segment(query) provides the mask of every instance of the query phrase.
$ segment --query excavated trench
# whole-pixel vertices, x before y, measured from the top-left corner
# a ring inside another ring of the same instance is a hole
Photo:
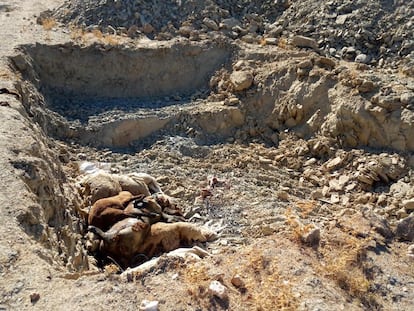
[[[37,143],[34,151],[12,163],[36,198],[39,203],[29,207],[18,219],[25,232],[44,245],[40,256],[49,262],[67,266],[68,271],[78,271],[90,268],[87,253],[82,241],[85,228],[79,213],[83,201],[72,179],[67,179],[61,165],[62,155],[53,148],[49,138],[99,148],[126,150],[135,143],[161,131],[168,132],[187,127],[181,123],[195,110],[201,126],[205,125],[212,134],[219,129],[227,135],[232,131],[224,126],[230,116],[219,109],[203,112],[204,97],[209,94],[209,81],[215,72],[228,64],[234,50],[231,45],[198,42],[199,43],[171,43],[125,48],[106,47],[98,44],[82,47],[71,43],[60,45],[46,45],[38,44],[21,46],[17,54],[11,57],[11,62],[21,75],[22,79],[17,85],[28,121],[38,123],[33,128]],[[242,124],[242,117],[236,112],[238,122],[230,124]]]
[[[232,55],[233,47],[223,43],[184,43],[176,42],[154,45],[150,43],[136,47],[110,47],[96,44],[85,47],[72,44],[56,45],[28,45],[20,47],[20,53],[12,58],[12,62],[22,74],[24,81],[20,85],[24,103],[27,110],[51,137],[96,147],[123,148],[164,128],[177,126],[184,112],[200,104],[209,93],[209,81],[214,72],[227,64]]]
[[[412,111],[399,104],[395,113],[388,113],[384,96],[375,97],[380,87],[373,84],[373,89],[360,95],[350,94],[349,81],[355,72],[342,68],[334,69],[338,65],[314,54],[309,60],[309,54],[266,49],[243,50],[235,57],[236,48],[229,44],[211,41],[207,42],[171,42],[119,48],[100,45],[81,46],[69,44],[51,46],[38,44],[22,46],[19,53],[10,59],[24,78],[18,85],[22,102],[31,122],[35,121],[41,128],[36,139],[42,143],[30,150],[30,156],[13,163],[39,201],[39,205],[33,205],[19,220],[26,231],[36,239],[47,244],[49,249],[55,249],[69,268],[79,270],[85,268],[85,251],[80,244],[82,228],[78,212],[81,200],[72,182],[63,180],[65,175],[59,161],[59,152],[52,153],[49,137],[76,144],[125,152],[138,149],[140,142],[163,136],[188,136],[198,143],[223,142],[230,138],[240,142],[256,141],[277,145],[280,137],[291,131],[309,141],[304,148],[297,148],[287,158],[308,157],[327,159],[335,154],[334,144],[350,147],[367,146],[375,148],[392,148],[404,151],[412,151]],[[248,73],[254,72],[254,84],[241,90],[232,89],[231,72]],[[399,173],[406,167],[394,161]],[[267,64],[260,66],[248,61],[253,59]],[[391,180],[398,180],[399,174],[390,173]],[[291,168],[298,169],[304,163],[298,162]],[[236,104],[225,101],[230,95]],[[384,170],[389,166],[386,159]]]

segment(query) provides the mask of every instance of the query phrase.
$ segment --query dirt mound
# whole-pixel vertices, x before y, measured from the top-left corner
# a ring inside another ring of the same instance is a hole
[[[313,47],[319,49],[323,54],[354,61],[379,65],[389,65],[395,67],[402,63],[408,66],[413,58],[414,45],[411,35],[414,31],[414,23],[413,19],[414,5],[410,0],[389,2],[379,1],[284,1],[247,1],[241,0],[221,1],[116,1],[68,1],[52,14],[64,23],[70,22],[91,29],[98,29],[108,32],[127,33],[132,36],[137,35],[137,31],[162,40],[180,35],[197,40],[201,34],[218,31],[233,39],[239,38],[248,42],[257,42],[266,38],[290,38],[295,35],[301,35],[315,39]]]
[[[414,31],[413,15],[414,11],[414,5],[412,1],[351,1],[344,0],[340,1],[291,1],[292,5],[285,11],[281,19],[277,23],[287,32],[311,37],[318,41],[319,46],[331,55],[361,62],[368,63],[372,61],[376,64],[380,59],[399,58],[403,59],[408,55],[412,60],[414,44],[411,35]]]
[[[240,0],[218,1],[185,1],[178,0],[159,1],[155,0],[137,1],[132,0],[124,1],[110,0],[108,1],[66,1],[64,5],[55,12],[55,16],[59,17],[64,22],[74,22],[79,25],[104,27],[111,26],[116,28],[121,27],[129,28],[134,25],[140,27],[148,25],[156,32],[164,31],[163,27],[177,29],[184,25],[188,24],[200,28],[205,17],[219,22],[223,19],[232,17],[242,20],[249,14],[253,14],[263,15],[264,18],[274,21],[277,16],[287,7],[287,1],[250,1]]]

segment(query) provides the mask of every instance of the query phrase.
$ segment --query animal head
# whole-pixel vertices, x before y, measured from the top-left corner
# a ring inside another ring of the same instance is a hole
[[[88,252],[92,254],[97,252],[100,246],[101,241],[100,237],[96,234],[92,232],[88,232],[85,236],[86,239],[85,246]]]
[[[143,211],[144,212],[154,213],[160,215],[162,212],[162,208],[152,196],[147,196],[142,199],[134,201],[134,207]]]

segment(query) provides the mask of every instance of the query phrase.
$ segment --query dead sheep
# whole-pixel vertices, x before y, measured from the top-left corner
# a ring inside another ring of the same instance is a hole
[[[157,203],[155,199],[151,196],[146,197],[142,194],[135,196],[131,193],[127,191],[121,191],[120,193],[114,196],[97,200],[89,211],[88,218],[88,224],[97,227],[102,230],[106,231],[116,223],[119,221],[129,217],[140,218],[144,221],[150,224],[164,219],[169,219],[170,215],[163,215],[162,208]]]
[[[150,230],[150,225],[139,219],[135,218],[127,218],[118,222],[105,232],[97,227],[91,226],[87,227],[89,231],[94,233],[102,239],[99,245],[99,252],[110,257],[123,268],[130,266],[133,262],[134,257],[138,254],[140,249]]]
[[[150,258],[161,253],[172,251],[182,246],[189,246],[195,242],[204,242],[211,241],[217,238],[216,233],[206,228],[198,226],[194,224],[185,222],[165,223],[159,222],[151,226],[151,229],[142,246],[140,251]]]
[[[197,242],[204,242],[213,240],[217,238],[216,233],[206,228],[198,226],[194,224],[184,222],[168,223],[157,222],[151,226],[141,220],[133,218],[128,218],[117,222],[107,233],[91,225],[88,229],[102,239],[99,249],[101,253],[112,258],[123,268],[129,267],[135,265],[137,257],[142,256],[148,259],[158,254],[171,251],[176,249],[183,245],[187,246]]]
[[[127,191],[121,191],[120,193],[114,196],[97,200],[91,208],[88,214],[88,224],[97,227],[102,230],[106,231],[112,226],[119,221],[129,217],[138,218],[150,224],[160,221],[172,222],[185,220],[179,209],[170,207],[163,209],[158,203],[161,199],[157,199],[152,196],[147,196],[140,194],[135,196],[131,193]],[[168,207],[164,201],[165,206]]]
[[[131,173],[127,175],[111,174],[102,171],[90,174],[83,177],[78,184],[81,189],[81,194],[84,198],[89,199],[90,206],[100,199],[117,195],[120,191],[127,191],[135,195],[142,194],[149,197],[153,193],[162,193],[161,187],[154,177],[145,173]]]

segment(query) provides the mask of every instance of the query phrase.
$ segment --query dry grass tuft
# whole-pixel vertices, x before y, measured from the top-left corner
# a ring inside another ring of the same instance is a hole
[[[115,46],[120,44],[120,37],[116,35],[107,35],[105,36],[104,36],[103,40],[102,40],[104,44]]]
[[[283,277],[279,268],[277,258],[265,255],[256,249],[252,249],[242,254],[243,260],[240,260],[240,253],[234,256],[228,256],[223,264],[231,274],[221,274],[218,280],[228,288],[230,307],[235,310],[239,309],[264,310],[296,310],[299,304],[297,299],[294,294],[291,281]],[[187,291],[190,296],[197,306],[209,309],[210,303],[208,291],[209,284],[213,279],[217,279],[207,265],[202,262],[193,263],[182,268],[182,275],[184,282],[188,286]],[[232,285],[230,279],[236,274],[241,275],[245,286],[237,289]]]
[[[288,40],[286,38],[282,37],[278,40],[278,44],[277,45],[279,48],[286,49],[288,48]]]
[[[100,32],[102,31],[98,29],[94,29],[93,28],[92,33],[96,38],[101,40],[104,39],[104,36],[102,32]]]
[[[364,259],[366,255],[366,247],[371,238],[360,239],[355,231],[349,230],[334,228],[326,233],[323,243],[319,248],[319,251],[322,256],[323,260],[320,266],[316,268],[320,273],[335,281],[339,287],[348,292],[351,297],[355,297],[362,300],[369,290],[370,284],[364,273]],[[289,229],[293,235],[293,240],[297,242],[302,242],[301,238],[315,227],[311,224],[305,225],[301,222],[300,216],[306,219],[316,206],[316,202],[312,201],[296,202],[297,207],[301,211],[299,215],[290,208],[285,211],[286,221]]]
[[[293,295],[292,284],[288,280],[284,280],[281,274],[275,258],[268,258],[261,253],[253,250],[251,253],[246,255],[249,259],[249,263],[241,267],[239,274],[244,275],[246,288],[247,303],[258,310],[296,310],[298,307],[298,303],[297,298]]]
[[[108,276],[116,274],[120,272],[120,268],[114,264],[109,264],[104,267],[104,272],[106,276]]]
[[[50,30],[57,26],[57,23],[55,19],[50,17],[48,18],[42,19],[42,21],[41,22],[44,30]]]
[[[307,234],[310,230],[314,229],[316,227],[312,224],[309,224],[305,225],[301,222],[297,214],[292,211],[292,208],[288,208],[285,212],[285,216],[287,217],[286,223],[288,227],[288,229],[292,234],[293,240],[297,242],[302,242],[302,237]],[[309,212],[311,211],[310,209]]]
[[[87,31],[82,28],[76,26],[72,26],[70,30],[70,36],[73,41],[76,41],[84,43],[96,41],[102,44],[114,46],[119,45],[121,41],[121,36],[110,34],[106,34],[102,33],[102,31],[98,29],[94,29],[91,31]]]
[[[208,309],[209,302],[206,298],[208,297],[208,288],[210,279],[206,265],[202,262],[196,262],[183,267],[182,271],[183,283],[187,285],[187,291],[188,295],[192,298],[199,307],[203,306]]]
[[[70,26],[70,36],[71,40],[76,41],[77,41],[84,37],[85,33],[85,30],[81,28],[72,26],[71,28]]]
[[[325,264],[320,267],[322,273],[335,281],[338,285],[352,296],[359,298],[363,298],[369,290],[370,284],[363,271],[363,263],[366,253],[367,239],[359,239],[348,234],[345,238],[341,237],[336,240],[333,236],[321,250],[321,254],[323,255]]]
[[[195,284],[199,282],[203,282],[206,281],[206,283],[209,279],[207,268],[202,262],[195,262],[197,263],[190,264],[183,269],[183,277],[186,282],[191,284]]]
[[[301,212],[301,216],[302,218],[306,218],[310,215],[309,214],[313,212],[316,207],[318,203],[315,201],[298,201],[300,202],[296,202],[296,206],[298,207]]]

